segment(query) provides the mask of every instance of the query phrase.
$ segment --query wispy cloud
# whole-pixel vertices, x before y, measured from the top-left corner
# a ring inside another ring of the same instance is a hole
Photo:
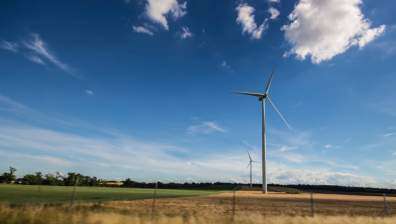
[[[273,20],[278,18],[280,14],[279,10],[278,10],[275,8],[274,7],[270,7],[268,10],[268,11],[270,14],[270,19],[271,19]]]
[[[30,108],[8,97],[0,94],[0,111],[6,111],[15,112],[22,111],[26,111],[30,110]]]
[[[94,93],[93,90],[87,89],[85,91],[86,94],[91,96],[95,94]]]
[[[356,186],[385,186],[383,185],[379,185],[377,181],[373,178],[368,176],[362,176],[351,173],[345,172],[337,172],[324,169],[290,169],[289,167],[278,164],[274,165],[270,164],[269,167],[273,166],[272,174],[269,178],[269,181],[274,183],[289,184],[306,184],[333,185]]]
[[[139,33],[146,34],[150,36],[153,36],[154,34],[150,29],[143,26],[133,26],[132,28],[134,32]]]
[[[73,70],[70,66],[63,62],[59,60],[57,56],[49,50],[48,46],[43,40],[40,36],[39,34],[33,33],[29,39],[23,42],[24,46],[28,49],[32,51],[32,52],[36,58],[40,58],[41,61],[45,60],[50,62],[57,67],[62,70],[72,75],[74,75],[74,71]]]
[[[175,19],[182,17],[186,14],[187,2],[181,3],[180,3],[176,0],[147,0],[146,9],[146,14],[152,21],[157,23],[163,26],[164,29],[169,30],[169,28],[168,21],[166,16],[169,14]]]
[[[225,133],[226,131],[226,129],[225,129],[215,122],[213,121],[204,121],[197,124],[192,125],[187,128],[187,133],[195,135],[196,134],[209,134],[218,132],[219,133]]]
[[[246,166],[247,158],[245,150],[234,150],[228,153],[211,153],[205,156],[193,156],[191,150],[186,150],[184,157],[175,156],[172,152],[174,146],[170,145],[144,142],[124,135],[114,135],[109,138],[99,138],[82,136],[65,132],[23,125],[14,124],[10,126],[0,126],[0,146],[3,150],[1,154],[7,154],[7,159],[19,159],[12,161],[15,166],[21,166],[31,170],[37,167],[25,167],[29,160],[39,160],[42,167],[45,163],[52,168],[54,164],[58,164],[58,171],[66,172],[71,169],[84,170],[88,174],[103,177],[121,178],[130,177],[140,180],[154,179],[159,180],[171,179],[182,182],[188,177],[192,181],[224,181],[247,182],[248,178]],[[373,186],[377,184],[372,178],[361,176],[350,173],[316,169],[296,169],[277,163],[269,162],[269,181],[274,183],[289,184],[333,184],[363,186]],[[260,181],[260,166],[256,165],[254,169],[254,176],[256,181]],[[117,174],[111,171],[117,169]]]
[[[220,65],[220,67],[224,70],[232,72],[234,71],[229,63],[225,60],[223,60]]]
[[[36,55],[32,54],[28,54],[27,53],[26,58],[33,62],[37,64],[44,65],[46,64],[41,58]]]
[[[20,160],[29,161],[34,161],[38,163],[39,164],[45,164],[58,167],[67,168],[71,167],[76,164],[72,163],[74,162],[59,157],[51,156],[43,154],[38,154],[34,155],[24,152],[26,153],[20,153],[14,152],[10,153],[10,152],[4,150],[0,150],[0,154],[3,158],[7,158],[7,160],[12,160],[16,161]]]
[[[386,133],[382,136],[387,137],[396,136],[396,132],[388,132],[390,133]]]
[[[247,34],[253,39],[259,39],[262,37],[263,31],[267,28],[266,21],[264,21],[261,25],[257,25],[254,14],[255,10],[253,7],[245,3],[241,3],[243,4],[238,5],[236,9],[237,13],[238,13],[237,17],[236,22],[242,26],[242,33],[246,33]]]
[[[0,44],[0,49],[7,50],[16,53],[20,53],[29,60],[37,64],[43,65],[47,65],[47,62],[62,70],[68,74],[78,78],[79,76],[75,73],[74,69],[67,64],[60,60],[49,48],[47,43],[41,38],[39,34],[35,33],[32,33],[24,40],[20,42],[12,42],[3,40]]]
[[[181,34],[180,32],[180,37],[181,39],[185,39],[193,37],[193,35],[191,31],[190,31],[188,27],[182,27]]]
[[[221,67],[229,69],[228,68],[230,67],[226,61],[224,59],[221,64]]]
[[[17,53],[19,49],[19,47],[18,43],[2,40],[0,43],[0,49],[1,49],[13,52],[13,53]]]

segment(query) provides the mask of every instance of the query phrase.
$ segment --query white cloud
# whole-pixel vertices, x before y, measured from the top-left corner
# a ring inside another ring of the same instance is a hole
[[[198,124],[192,125],[187,128],[187,132],[190,134],[209,134],[217,132],[223,133],[227,131],[226,130],[218,124],[216,122],[210,121],[205,121]]]
[[[379,41],[375,43],[372,44],[373,47],[378,49],[384,53],[386,53],[382,55],[385,56],[393,56],[396,52],[396,41],[393,39],[389,40],[388,38],[388,40],[384,40],[380,42]]]
[[[148,35],[152,36],[155,34],[152,31],[147,28],[143,26],[134,26],[132,27],[134,32],[139,33],[147,34]]]
[[[286,145],[279,145],[277,149],[273,150],[272,149],[268,152],[269,156],[278,158],[294,163],[302,163],[307,161],[307,157],[296,151],[299,149],[302,147],[303,147],[303,145],[297,144],[290,144]]]
[[[273,3],[280,3],[280,0],[268,0],[268,2]]]
[[[367,27],[365,27],[365,31],[364,32],[358,40],[358,44],[360,48],[362,48],[369,43],[384,33],[386,26],[384,25],[378,26],[380,27],[372,28],[370,30],[370,24],[367,24]]]
[[[356,186],[380,186],[376,180],[370,177],[366,176],[362,176],[351,173],[345,172],[336,172],[327,170],[319,169],[292,169],[286,166],[279,164],[269,164],[269,182],[277,183],[282,184],[306,184],[329,185]]]
[[[306,157],[304,155],[296,153],[285,153],[281,156],[288,161],[295,163],[301,163],[306,161]]]
[[[236,21],[236,22],[242,26],[242,33],[247,33],[253,39],[260,39],[262,36],[263,31],[266,29],[266,21],[265,21],[259,26],[256,24],[255,19],[254,13],[255,9],[247,4],[245,3],[241,3],[243,4],[238,5],[236,9],[237,13],[238,11],[238,15]]]
[[[324,148],[329,149],[333,147],[334,146],[330,144],[326,144],[325,146],[324,144]]]
[[[19,46],[18,43],[2,40],[0,43],[0,49],[7,50],[13,52],[13,53],[17,53],[18,51]]]
[[[312,63],[318,63],[332,59],[335,56],[344,52],[353,46],[358,46],[361,48],[382,34],[385,30],[385,24],[375,28],[371,28],[371,24],[369,20],[365,18],[361,11],[360,7],[362,0],[300,0],[289,17],[291,23],[282,27],[282,29],[285,33],[285,39],[292,45],[292,49],[285,55],[290,55],[294,54],[299,59],[303,60],[310,56]]]
[[[28,40],[23,42],[24,46],[31,51],[33,52],[36,57],[41,59],[41,61],[44,59],[50,62],[62,70],[68,73],[73,75],[74,73],[72,69],[66,64],[58,59],[55,54],[54,54],[49,50],[47,45],[41,38],[38,34],[33,33],[32,35],[31,33],[31,38]],[[38,61],[37,59],[36,62]]]
[[[0,48],[6,50],[16,53],[19,53],[29,60],[37,64],[43,65],[47,65],[49,63],[55,66],[69,74],[77,78],[80,78],[70,66],[63,62],[48,48],[48,44],[41,38],[39,34],[33,33],[29,37],[19,43],[15,42],[4,41],[0,42]]]
[[[228,61],[223,60],[220,65],[221,67],[227,70],[232,70],[231,66],[226,62]]]
[[[65,159],[53,156],[45,155],[33,155],[25,153],[15,153],[17,152],[10,153],[6,151],[0,150],[0,154],[3,158],[7,158],[13,160],[25,160],[37,162],[39,164],[46,164],[59,167],[70,167],[74,165],[73,162],[69,161]]]
[[[181,33],[180,34],[180,38],[183,39],[191,38],[193,35],[191,31],[190,31],[188,27],[182,27]]]
[[[386,133],[382,136],[386,137],[390,137],[396,135],[396,132],[389,132],[391,133]]]
[[[268,9],[268,13],[269,12],[271,16],[270,15],[270,19],[274,20],[274,19],[278,18],[278,17],[280,14],[279,10],[275,9],[277,8],[271,7]]]
[[[41,58],[36,55],[31,54],[27,54],[29,55],[26,55],[26,59],[27,58],[31,61],[33,62],[41,65],[45,65],[45,63]]]
[[[186,2],[179,4],[177,0],[147,0],[146,9],[146,15],[153,21],[160,24],[161,25],[167,30],[169,29],[168,21],[166,17],[169,13],[175,19],[177,19],[184,16],[186,13],[187,2]]]
[[[87,95],[92,95],[90,96],[94,95],[94,92],[92,90],[88,89],[86,89],[85,92]]]
[[[0,111],[21,112],[19,111],[29,111],[30,109],[26,106],[6,96],[0,94]]]
[[[63,172],[78,171],[85,174],[108,178],[124,178],[129,177],[139,180],[171,180],[180,182],[191,181],[223,181],[248,182],[248,171],[246,167],[248,160],[245,150],[234,150],[226,153],[215,150],[211,153],[197,156],[192,150],[182,150],[175,146],[158,143],[149,143],[120,134],[113,134],[109,138],[99,137],[90,137],[38,127],[14,123],[13,125],[0,125],[0,154],[4,163],[11,163],[18,168],[22,167],[28,172],[37,171],[37,164],[40,164],[40,168],[47,172],[59,171]],[[270,183],[291,184],[329,184],[363,186],[378,186],[377,182],[371,178],[350,173],[316,169],[297,169],[281,164],[269,161],[268,166],[268,174]],[[261,178],[260,172],[261,168],[260,164],[254,164],[253,169],[255,182],[259,182]],[[174,150],[184,154],[182,158],[174,155]],[[253,157],[258,158],[253,152]]]

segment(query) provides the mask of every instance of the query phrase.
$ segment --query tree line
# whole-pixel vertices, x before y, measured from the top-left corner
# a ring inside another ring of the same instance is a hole
[[[70,172],[65,175],[58,172],[54,174],[44,174],[41,172],[36,172],[33,174],[27,174],[20,178],[17,178],[15,174],[17,170],[13,167],[9,167],[9,171],[3,173],[0,177],[0,183],[9,183],[29,185],[42,185],[65,186],[75,186],[73,185],[82,186],[100,186],[104,181],[95,177],[86,176],[79,173]]]
[[[236,189],[243,190],[247,189],[252,190],[261,190],[261,184],[254,184],[252,189],[250,189],[248,184],[238,183],[213,182],[185,183],[139,182],[128,178],[123,181],[107,181],[96,177],[86,176],[79,173],[71,172],[64,175],[58,172],[54,174],[42,174],[40,171],[33,174],[27,174],[20,178],[15,176],[17,169],[10,166],[8,172],[4,172],[0,177],[0,183],[9,183],[29,185],[42,185],[65,186],[105,186],[118,187],[141,188],[152,188],[156,187],[164,189],[189,189],[212,190],[231,190]],[[381,195],[385,193],[389,195],[396,195],[396,189],[388,189],[364,187],[338,186],[332,185],[289,185],[269,184],[268,186],[270,191],[275,191],[293,193],[309,192],[320,193],[354,194],[365,195]]]
[[[172,189],[196,189],[219,190],[230,190],[235,188],[238,185],[234,183],[223,183],[219,182],[213,183],[161,183],[163,182],[150,183],[134,181],[129,178],[125,179],[124,181],[107,181],[96,177],[86,176],[79,173],[70,172],[64,175],[58,172],[54,174],[44,174],[41,172],[36,172],[32,174],[27,174],[20,178],[17,178],[15,174],[17,170],[13,167],[10,167],[8,171],[3,173],[0,177],[0,183],[16,184],[31,185],[41,185],[64,186],[106,186],[117,187],[140,188],[155,188],[153,187]],[[115,182],[118,184],[113,184]]]

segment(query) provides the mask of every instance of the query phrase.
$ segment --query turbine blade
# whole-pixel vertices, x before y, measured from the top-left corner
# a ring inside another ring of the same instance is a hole
[[[252,158],[249,151],[247,151],[250,161],[252,161]]]
[[[264,97],[265,95],[266,94],[259,93],[245,92],[234,92],[237,94],[246,95],[258,97]]]
[[[271,74],[267,82],[265,89],[265,93],[268,94],[271,86],[275,70],[273,69]]]
[[[269,102],[274,109],[278,114],[284,123],[287,127],[288,129],[292,130],[292,128],[288,122],[276,106],[273,102],[269,96],[267,96],[267,98]]]

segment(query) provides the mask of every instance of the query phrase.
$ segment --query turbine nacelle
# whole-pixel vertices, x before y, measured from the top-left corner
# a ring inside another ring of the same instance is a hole
[[[273,108],[282,120],[287,127],[287,128],[291,130],[292,129],[291,127],[285,118],[279,110],[271,99],[269,93],[269,92],[272,82],[274,74],[274,70],[273,70],[265,86],[265,91],[261,93],[259,92],[236,92],[236,94],[246,95],[251,96],[257,97],[260,102],[266,103],[267,98],[269,102]]]
[[[259,102],[260,101],[262,101],[266,99],[268,95],[266,94],[262,95],[264,96],[258,97]]]

